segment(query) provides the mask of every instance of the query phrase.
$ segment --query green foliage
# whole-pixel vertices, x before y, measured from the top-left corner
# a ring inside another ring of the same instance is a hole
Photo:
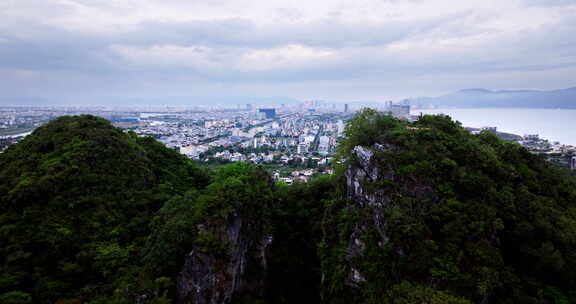
[[[161,273],[166,269],[171,273],[177,272],[182,265],[185,254],[191,247],[194,236],[195,212],[195,205],[198,194],[197,190],[188,192],[183,196],[177,196],[166,202],[153,219],[152,224],[152,232],[146,244],[145,255],[144,260],[149,267]]]
[[[278,202],[272,217],[274,239],[270,248],[269,269],[266,286],[267,296],[267,303],[279,303],[320,302],[321,264],[318,253],[318,245],[322,238],[322,229],[320,220],[323,216],[325,208],[335,194],[335,180],[329,176],[322,176],[313,180],[309,184],[297,183],[290,186],[284,185],[278,187],[277,192]]]
[[[105,120],[91,116],[65,117],[52,121],[0,155],[0,303],[173,303],[178,276],[190,251],[208,254],[221,268],[235,252],[228,231],[242,218],[240,234],[254,257],[260,241],[271,236],[272,243],[265,249],[266,265],[247,259],[244,279],[250,283],[232,301],[236,303],[568,303],[575,301],[576,273],[576,180],[518,145],[501,141],[488,131],[474,136],[446,116],[422,116],[412,124],[372,110],[365,110],[351,120],[346,129],[347,138],[339,145],[335,175],[318,177],[309,183],[275,184],[262,167],[244,163],[232,163],[210,171],[198,168],[194,163],[151,138],[114,128]],[[354,171],[360,176],[378,175],[361,180],[362,197],[352,192]],[[373,153],[368,163],[355,153],[358,145]]]
[[[576,277],[573,273],[576,259],[573,249],[576,244],[576,180],[552,165],[516,144],[502,141],[488,131],[474,136],[446,116],[422,116],[414,123],[403,122],[371,110],[365,110],[352,120],[346,129],[347,137],[340,146],[341,175],[348,169],[363,170],[364,161],[355,154],[355,147],[362,146],[374,154],[364,171],[377,169],[379,176],[375,181],[367,177],[361,185],[365,194],[376,199],[376,205],[359,205],[355,198],[349,202],[334,206],[324,219],[323,271],[326,279],[323,290],[327,300],[370,303],[387,296],[382,291],[409,283],[417,297],[406,297],[406,301],[430,303],[431,299],[424,301],[419,294],[445,293],[474,302],[522,302],[527,299],[542,300],[542,290],[546,290],[544,297],[558,301],[576,287]],[[352,267],[366,280],[358,283],[355,294],[349,291]],[[357,238],[362,244],[360,252],[355,252],[350,244]],[[341,212],[360,215],[355,217],[343,217]]]
[[[374,143],[387,140],[390,133],[385,131],[387,131],[407,124],[388,115],[382,115],[374,109],[365,109],[348,122],[345,131],[346,140],[340,143],[338,147],[338,153],[340,158],[346,158],[354,147],[359,146],[372,146]]]
[[[568,304],[572,303],[570,300],[560,289],[553,287],[547,286],[543,291],[543,296],[548,299],[552,301],[552,303],[557,304]]]
[[[457,297],[443,291],[439,291],[425,286],[411,284],[410,282],[404,281],[399,284],[395,285],[388,291],[384,300],[379,303],[404,304],[426,303],[429,304],[470,304],[473,303],[465,299]]]
[[[150,231],[149,224],[153,214],[171,197],[195,187],[204,187],[209,181],[208,176],[187,159],[151,138],[141,138],[113,127],[105,120],[91,116],[61,117],[39,128],[32,134],[0,155],[0,269],[0,293],[9,290],[27,291],[37,303],[53,303],[60,299],[91,298],[96,294],[111,292],[128,271],[139,263],[140,249]]]
[[[242,238],[246,238],[251,250],[266,236],[272,234],[272,224],[271,219],[272,209],[275,199],[274,186],[270,177],[261,167],[246,163],[235,163],[218,168],[213,175],[211,185],[200,191],[191,191],[182,196],[176,196],[164,204],[155,217],[152,224],[152,232],[146,244],[144,261],[153,276],[159,276],[176,277],[184,265],[184,259],[191,250],[204,253],[216,260],[218,265],[226,265],[233,251],[238,249],[231,246],[231,242],[237,242],[229,238],[231,226],[237,219],[241,219],[240,231],[232,233],[238,233]],[[247,273],[253,270],[254,265],[249,265],[245,267]]]
[[[11,291],[0,295],[0,303],[7,304],[27,304],[32,303],[32,297],[28,293],[17,291]]]

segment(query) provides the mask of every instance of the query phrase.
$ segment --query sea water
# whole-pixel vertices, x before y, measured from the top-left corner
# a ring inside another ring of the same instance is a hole
[[[426,114],[445,114],[461,122],[463,126],[479,128],[488,126],[497,127],[498,131],[520,135],[537,134],[543,139],[547,139],[552,142],[559,142],[563,144],[576,145],[576,110],[558,109],[512,109],[490,108],[481,108],[479,109],[411,109],[411,115],[417,115],[421,113]]]

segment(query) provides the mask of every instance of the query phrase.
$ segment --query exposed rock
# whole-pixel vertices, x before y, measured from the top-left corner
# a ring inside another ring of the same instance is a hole
[[[347,196],[356,208],[363,208],[367,206],[373,206],[377,204],[377,199],[375,194],[365,192],[364,185],[367,182],[373,182],[379,178],[380,173],[378,168],[373,165],[374,152],[370,149],[362,146],[358,146],[353,149],[351,157],[355,160],[355,165],[348,167],[345,173],[347,185]],[[349,238],[346,259],[351,264],[354,259],[362,255],[365,249],[365,245],[361,238],[367,228],[367,222],[356,223],[356,225]],[[355,287],[366,280],[359,269],[350,264],[350,271],[348,276],[347,285]],[[379,229],[382,233],[383,238],[387,238],[383,229]],[[377,226],[385,224],[379,220]]]
[[[193,249],[186,259],[178,280],[178,303],[189,304],[217,304],[230,303],[235,295],[242,294],[243,296],[250,295],[262,296],[267,267],[267,248],[272,242],[272,236],[265,236],[259,240],[250,239],[251,234],[241,214],[234,213],[229,216],[228,225],[223,228],[217,227],[210,232],[205,226],[200,228],[207,232],[217,235],[217,241],[224,245],[226,252],[222,254],[216,253],[212,250],[205,252],[197,248]]]
[[[355,260],[362,257],[367,245],[361,240],[366,231],[375,230],[379,236],[377,246],[382,247],[388,242],[390,238],[386,231],[388,223],[384,212],[395,204],[395,194],[381,187],[369,187],[370,184],[386,181],[393,183],[398,182],[398,187],[395,191],[401,192],[403,197],[410,197],[416,200],[434,200],[434,192],[430,184],[416,179],[400,180],[393,167],[385,157],[385,152],[395,150],[393,146],[386,144],[376,144],[372,147],[356,146],[352,151],[352,161],[345,172],[347,187],[347,197],[350,202],[350,207],[359,210],[363,210],[361,214],[371,214],[367,217],[364,217],[356,223],[349,238],[346,259],[350,265],[347,285],[354,287],[366,280],[360,268],[355,266]],[[405,254],[403,248],[397,248],[397,252],[400,256]]]

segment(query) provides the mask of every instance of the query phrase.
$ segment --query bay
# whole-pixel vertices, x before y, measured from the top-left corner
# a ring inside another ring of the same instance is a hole
[[[516,134],[522,136],[528,134],[539,134],[540,138],[547,139],[552,142],[558,141],[563,144],[572,145],[576,146],[576,110],[560,109],[534,109],[516,108],[512,109],[492,108],[480,108],[476,109],[411,109],[411,115],[417,115],[421,113],[426,114],[443,114],[451,116],[453,119],[461,122],[463,126],[479,128],[487,126],[497,127],[498,131]]]

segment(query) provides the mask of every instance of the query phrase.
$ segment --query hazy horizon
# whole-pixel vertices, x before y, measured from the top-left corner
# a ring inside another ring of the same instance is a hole
[[[447,0],[367,0],[355,2],[325,0],[303,3],[288,3],[284,1],[250,1],[212,0],[208,1],[154,0],[20,0],[0,3],[0,106],[31,103],[35,105],[108,105],[130,100],[161,100],[169,105],[171,97],[218,99],[278,97],[299,100],[319,99],[337,102],[397,100],[420,96],[438,96],[465,88],[550,90],[574,87],[576,71],[576,2],[569,0],[476,0],[456,2]]]

